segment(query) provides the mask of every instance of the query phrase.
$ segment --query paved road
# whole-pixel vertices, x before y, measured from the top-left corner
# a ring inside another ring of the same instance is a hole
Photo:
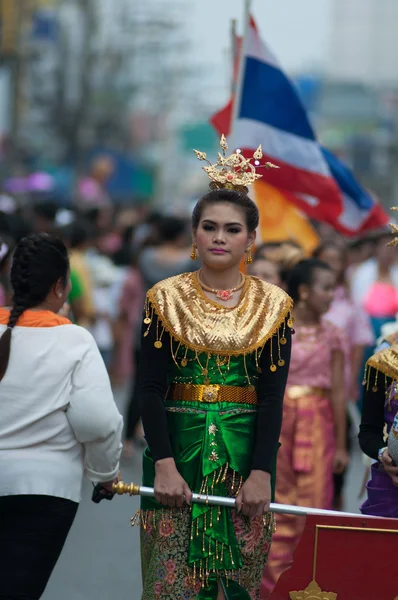
[[[94,505],[91,501],[91,484],[85,484],[83,500],[79,508],[78,514],[58,564],[42,600],[99,600],[116,598],[120,600],[140,600],[141,584],[138,529],[130,527],[129,519],[138,507],[138,498],[116,497],[110,502],[103,501],[100,505]],[[345,510],[358,513],[358,495],[364,470],[359,452],[357,449],[349,471],[347,496]],[[140,481],[140,458],[138,457],[121,465],[124,481]],[[123,409],[123,400],[119,395],[118,400],[119,407]]]

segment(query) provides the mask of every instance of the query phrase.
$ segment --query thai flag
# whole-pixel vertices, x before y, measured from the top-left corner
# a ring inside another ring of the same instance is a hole
[[[231,128],[233,109],[235,114],[230,143],[244,152],[254,150],[262,143],[265,161],[276,163],[281,169],[264,170],[264,180],[279,190],[292,202],[310,217],[330,224],[337,230],[347,235],[355,235],[363,231],[385,225],[389,221],[387,216],[375,198],[358,183],[350,169],[335,156],[319,144],[304,107],[294,86],[283,71],[272,53],[260,37],[252,18],[242,48],[241,80],[236,93],[236,107],[233,98],[224,109],[212,117],[211,121],[218,132],[228,134]]]

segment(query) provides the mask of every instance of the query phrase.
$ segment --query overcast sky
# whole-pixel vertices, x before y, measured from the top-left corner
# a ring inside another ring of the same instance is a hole
[[[252,12],[258,24],[261,35],[271,48],[287,71],[291,73],[304,69],[321,69],[327,59],[330,29],[330,11],[333,0],[252,0]],[[191,50],[195,62],[211,66],[213,72],[222,78],[227,67],[227,50],[230,46],[230,23],[233,18],[239,19],[239,26],[242,27],[244,0],[193,0],[193,9],[187,16],[188,23],[192,36],[192,46]]]

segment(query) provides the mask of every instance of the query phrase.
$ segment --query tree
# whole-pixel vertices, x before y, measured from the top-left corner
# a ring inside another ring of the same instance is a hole
[[[55,24],[55,35],[47,38],[30,32],[24,41],[22,56],[24,78],[25,112],[19,124],[19,140],[35,154],[78,163],[87,149],[95,143],[110,144],[125,149],[129,147],[130,139],[128,124],[129,113],[141,107],[154,116],[166,114],[175,103],[176,97],[184,98],[182,85],[190,74],[186,63],[184,50],[188,44],[181,21],[181,2],[162,0],[137,5],[129,0],[120,0],[116,3],[109,0],[59,0],[52,10],[36,15],[36,19],[47,19]],[[185,0],[183,6],[186,11],[189,0]]]

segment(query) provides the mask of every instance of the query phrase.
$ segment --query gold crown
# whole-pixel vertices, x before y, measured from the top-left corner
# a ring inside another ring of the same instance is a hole
[[[220,144],[223,153],[218,153],[218,158],[217,163],[213,164],[208,160],[205,152],[194,150],[196,157],[201,161],[205,161],[209,164],[202,169],[207,173],[210,180],[210,189],[229,189],[248,194],[248,186],[252,185],[256,180],[263,176],[257,173],[255,167],[280,168],[269,161],[260,166],[260,160],[263,156],[262,148],[261,144],[250,159],[246,159],[238,148],[233,154],[227,156],[226,153],[228,146],[224,133],[221,137]],[[254,165],[250,162],[254,159]]]
[[[390,222],[391,232],[394,235],[398,234],[398,226],[395,224]],[[391,246],[398,246],[398,237],[395,237],[386,245]],[[392,207],[391,210],[398,211],[398,207]]]

